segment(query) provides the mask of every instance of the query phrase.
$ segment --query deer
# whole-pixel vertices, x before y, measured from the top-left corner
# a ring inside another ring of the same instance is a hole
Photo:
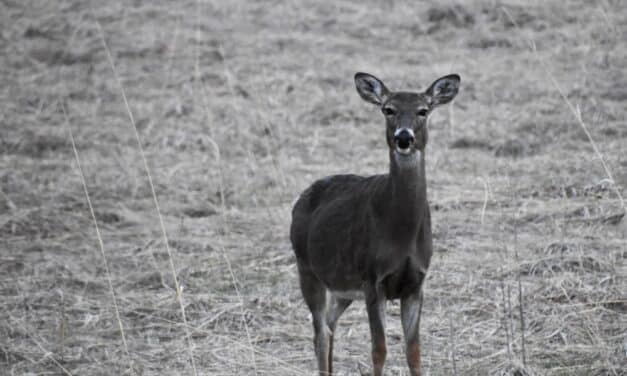
[[[385,119],[385,132],[389,155],[389,173],[363,177],[351,174],[329,176],[316,181],[300,194],[293,207],[289,238],[295,255],[302,297],[311,312],[314,334],[313,344],[320,376],[333,374],[333,338],[339,318],[354,300],[364,300],[370,328],[373,376],[381,376],[387,353],[385,333],[386,301],[400,299],[401,320],[405,343],[406,360],[411,376],[421,375],[421,351],[419,335],[419,326],[423,300],[423,286],[432,254],[432,232],[425,171],[426,147],[428,139],[427,118],[436,107],[451,102],[459,92],[460,76],[456,74],[446,75],[436,80],[423,92],[390,91],[381,80],[370,74],[359,72],[354,75],[357,92],[363,100],[379,107]]]

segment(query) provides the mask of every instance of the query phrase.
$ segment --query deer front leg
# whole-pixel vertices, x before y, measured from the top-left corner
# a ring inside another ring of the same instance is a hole
[[[370,329],[371,333],[372,353],[373,368],[374,376],[381,376],[383,373],[383,367],[386,357],[387,352],[385,334],[385,312],[386,302],[384,294],[374,287],[367,289],[365,295]]]
[[[421,376],[421,354],[419,336],[419,326],[423,297],[422,291],[421,289],[414,293],[401,299],[401,320],[405,338],[406,348],[406,356],[411,376]]]

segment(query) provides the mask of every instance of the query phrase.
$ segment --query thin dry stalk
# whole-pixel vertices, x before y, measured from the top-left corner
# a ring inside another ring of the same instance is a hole
[[[450,340],[450,355],[452,363],[453,369],[453,375],[457,376],[456,356],[455,351],[456,347],[455,336],[455,332],[452,315],[450,311],[448,313],[449,318]]]
[[[623,211],[627,212],[625,201],[615,180],[605,160],[596,143],[593,139],[586,125],[583,121],[581,113],[569,100],[546,65],[543,60],[541,60],[537,53],[535,42],[532,41],[533,50],[534,54],[539,62],[543,67],[558,92],[573,114],[583,130],[587,137],[589,142],[600,161],[607,176],[611,183],[611,185],[620,201]]]
[[[179,304],[186,335],[188,351],[194,375],[198,375],[193,355],[191,335],[187,326],[187,322],[183,300],[182,290],[177,277],[171,250],[170,249],[167,233],[150,171],[136,124],[126,96],[125,90],[119,77],[109,48],[106,42],[103,30],[99,22],[96,22],[100,35],[102,43],[107,55],[108,61],[120,90],[135,136],[151,190],[152,196],[158,216],[168,258],[176,290],[176,297]]]
[[[39,349],[44,353],[44,358],[48,358],[52,360],[52,362],[62,370],[65,375],[72,376],[72,373],[69,371],[54,358],[53,353],[45,349],[30,333],[22,324],[9,315],[10,319],[17,325],[21,328],[24,333],[30,338],[32,342],[36,344]]]
[[[592,320],[589,316],[589,313],[584,313],[583,316],[586,321],[587,325],[587,329],[590,335],[590,338],[596,340],[598,345],[604,348],[608,347],[604,340],[599,336],[598,331],[593,328],[594,325]],[[560,289],[561,289],[565,298],[572,307],[578,304],[573,303],[568,293],[564,288],[564,287],[560,285]],[[613,375],[617,376],[618,374],[615,368],[609,360],[609,356],[610,355],[606,354],[606,362],[608,366],[611,370]]]
[[[245,303],[238,286],[239,282],[233,270],[231,262],[226,252],[223,239],[221,240],[219,249],[226,263],[233,286],[240,303],[242,320],[251,350],[251,358],[253,366],[254,374],[258,374],[257,362],[254,347],[250,333],[250,329],[246,318],[245,309]],[[219,180],[219,188],[221,211],[221,215],[223,226],[223,233],[228,235],[228,223],[226,213],[226,201],[224,191],[224,180],[222,168],[220,148],[210,135],[207,139],[214,148]],[[201,95],[203,108],[206,118],[209,118],[208,94],[205,85],[202,84],[200,66],[200,60],[199,43],[197,42],[195,52],[195,73],[201,89]],[[225,73],[231,94],[235,92],[231,81],[231,76],[226,65],[224,65]],[[196,37],[198,42],[201,40],[201,35],[200,26],[196,27]],[[197,12],[197,17],[200,17],[200,2],[196,0]],[[222,44],[219,44],[220,53],[225,56]],[[198,18],[197,25],[201,25]]]
[[[115,292],[113,287],[112,280],[108,263],[105,253],[104,245],[89,193],[86,182],[86,179],[82,167],[71,128],[64,102],[61,102],[62,110],[69,135],[74,155],[77,165],[79,174],[81,178],[83,188],[95,229],[100,251],[102,258],[108,285],[114,307],[116,319],[119,327],[122,340],[127,358],[130,360],[130,355],[123,325],[121,320]]]
[[[484,198],[483,203],[480,220],[481,226],[483,228],[485,216],[486,211],[489,198],[489,189],[488,184],[486,180],[480,177],[478,179],[481,181],[484,187]]]
[[[452,101],[448,107],[449,134],[452,140],[454,138],[455,132],[455,111],[454,107],[455,101]],[[452,66],[450,70],[452,73]]]
[[[309,375],[310,373],[299,368],[284,360],[269,353],[267,353],[257,348],[243,342],[238,341],[230,336],[221,334],[217,334],[213,331],[202,328],[207,325],[218,317],[215,317],[195,327],[190,325],[188,326],[191,331],[195,333],[202,334],[215,337],[228,342],[244,350],[248,350],[254,352],[263,358],[267,358],[290,369],[294,374],[305,375]],[[170,324],[179,324],[166,318],[148,313],[144,311],[139,311],[130,309],[126,312],[133,313],[140,313],[146,317],[156,321],[159,321]]]
[[[508,301],[506,300],[505,285],[503,280],[501,280],[501,285],[503,305],[503,324],[505,331],[506,335],[507,347],[507,352],[510,365],[513,364],[512,351],[511,347],[512,347],[507,317],[508,317]]]
[[[179,33],[180,19],[177,19],[176,25],[173,33],[170,50],[170,55],[168,58],[168,67],[165,71],[165,78],[162,85],[162,90],[165,90],[167,86],[170,82],[172,78],[172,71],[173,71],[172,67],[174,63],[176,54],[176,49],[178,38]]]
[[[59,327],[60,347],[60,355],[62,360],[64,359],[65,345],[65,339],[66,325],[65,302],[65,296],[61,290],[61,302],[60,323]]]
[[[543,59],[539,56],[535,41],[530,37],[525,37],[530,49],[538,63],[543,69],[569,109],[581,127],[594,151],[601,162],[603,168],[608,178],[612,183],[611,185],[620,202],[623,212],[627,213],[627,207],[618,185],[614,179],[612,174],[605,160],[596,143],[593,139],[585,123],[582,118],[581,112],[573,105],[566,95]],[[511,15],[505,7],[502,7],[503,12],[516,27],[520,31],[521,29],[516,20]]]
[[[508,313],[509,331],[510,332],[512,338],[514,335],[513,312],[511,304],[511,289],[509,285],[507,285],[507,309]],[[511,337],[510,340],[512,340]]]
[[[256,359],[256,357],[248,323],[245,314],[245,306],[244,301],[238,286],[239,282],[233,270],[232,265],[224,247],[223,240],[220,243],[220,250],[225,261],[231,278],[234,289],[240,303],[242,319],[250,347],[252,349],[251,354],[255,375],[259,374],[258,373]],[[226,214],[226,208],[224,190],[224,183],[222,171],[221,156],[218,144],[208,136],[207,140],[213,145],[215,152],[215,156],[218,168],[219,180],[219,188],[221,204],[221,213],[223,225],[223,230],[224,234],[227,234],[229,230]]]
[[[5,203],[9,211],[11,211],[15,210],[16,207],[12,200],[3,192],[2,187],[0,187],[0,196]]]
[[[519,313],[521,324],[521,335],[522,343],[521,347],[523,367],[525,367],[526,363],[524,328],[524,312],[522,304],[521,273],[518,250],[518,213],[525,207],[524,203],[519,210],[513,213],[514,249],[514,260],[517,265],[517,278],[519,289]],[[510,340],[513,341],[514,333],[514,323],[513,312],[511,304],[511,290],[509,284],[507,286],[507,311],[509,315],[509,332],[512,338],[508,337],[508,342],[511,344]],[[510,199],[512,203],[517,201],[515,195],[516,189],[512,186],[511,177],[509,176],[508,182],[509,190],[512,194]],[[508,253],[509,270],[513,272],[512,259],[511,254]],[[509,345],[508,348],[508,353],[510,357],[510,365],[511,363],[512,357]],[[509,171],[512,171],[511,166]]]
[[[568,98],[550,70],[545,61],[539,56],[534,38],[524,36],[525,39],[535,59],[545,72],[569,109],[586,135],[589,142],[600,161],[608,179],[613,183],[611,185],[618,198],[624,213],[627,213],[627,207],[621,193],[618,185],[614,179],[612,174],[605,160],[596,143],[592,137],[585,123],[582,118],[581,112],[572,103]],[[515,26],[518,31],[521,31],[520,26],[505,7],[501,7],[504,13]],[[606,357],[607,364],[615,375],[617,374],[615,369]],[[599,336],[595,334],[598,343],[605,345],[604,341]],[[587,315],[584,315],[587,321],[591,322]],[[520,281],[519,283],[519,292],[520,290]]]
[[[518,248],[518,218],[515,218],[514,233],[514,250],[515,260],[518,266],[517,280],[518,286],[518,292],[519,314],[520,321],[521,339],[521,349],[522,363],[524,368],[526,368],[526,360],[525,337],[525,327],[523,299],[521,283],[521,271],[519,259]]]

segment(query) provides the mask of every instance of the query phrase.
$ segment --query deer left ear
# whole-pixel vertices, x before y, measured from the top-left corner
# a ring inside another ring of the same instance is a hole
[[[432,106],[436,106],[448,103],[454,99],[457,94],[459,90],[460,82],[460,76],[456,74],[451,74],[438,79],[426,90],[425,94],[431,98]]]

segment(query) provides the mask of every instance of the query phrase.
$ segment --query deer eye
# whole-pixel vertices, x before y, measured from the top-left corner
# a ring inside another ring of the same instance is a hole
[[[382,111],[385,116],[392,116],[396,114],[396,110],[394,108],[390,107],[384,107],[383,106]]]
[[[416,113],[418,116],[423,117],[427,116],[428,112],[428,110],[426,109],[418,109]]]

